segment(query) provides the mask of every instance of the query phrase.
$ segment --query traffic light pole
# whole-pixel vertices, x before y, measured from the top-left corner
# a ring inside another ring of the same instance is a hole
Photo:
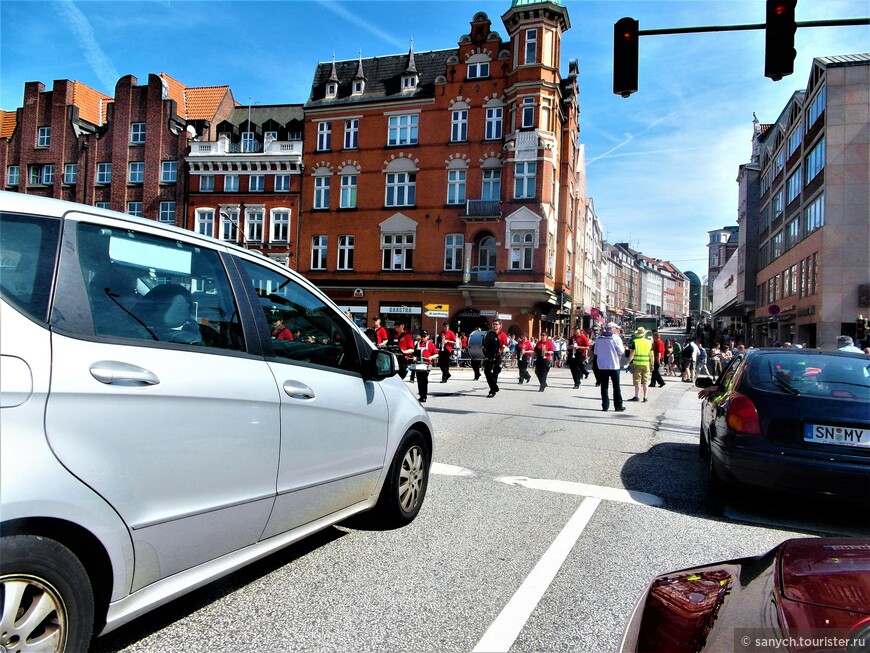
[[[766,28],[765,23],[723,26],[708,26],[643,30],[638,30],[638,36],[644,36],[712,32],[762,30]],[[851,19],[842,19],[796,22],[797,27],[828,27],[837,26],[870,25],[870,18],[855,18]]]

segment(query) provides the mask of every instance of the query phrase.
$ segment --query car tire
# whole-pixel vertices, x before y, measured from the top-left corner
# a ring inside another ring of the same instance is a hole
[[[424,437],[417,430],[411,430],[406,433],[397,449],[372,516],[377,527],[389,529],[405,526],[415,519],[422,505],[428,485],[431,452]]]
[[[0,637],[0,650],[37,650],[68,651],[76,652],[89,650],[94,624],[94,602],[91,582],[81,562],[67,547],[52,539],[29,535],[2,537],[0,541],[0,587],[2,591],[5,616],[12,615],[15,622],[4,623]],[[18,619],[39,603],[43,614],[37,624],[31,619]]]

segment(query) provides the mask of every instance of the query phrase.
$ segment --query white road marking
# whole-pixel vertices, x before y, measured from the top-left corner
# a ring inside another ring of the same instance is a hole
[[[476,476],[475,472],[466,468],[437,462],[433,462],[430,468],[430,473],[435,474],[453,476]]]
[[[473,650],[477,653],[488,652],[507,652],[515,641],[533,611],[548,588],[600,503],[602,499],[586,497],[577,510],[497,617],[484,634]]]
[[[657,496],[643,492],[565,481],[546,479],[533,479],[518,476],[516,477],[498,477],[494,480],[511,485],[519,485],[524,487],[560,493],[592,497],[600,499],[624,502],[638,505],[657,506],[663,505],[663,499]]]

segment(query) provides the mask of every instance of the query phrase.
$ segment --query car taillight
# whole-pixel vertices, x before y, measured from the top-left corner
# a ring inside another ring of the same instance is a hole
[[[730,429],[740,434],[755,435],[762,435],[760,420],[756,409],[751,399],[747,396],[738,394],[731,399],[726,414],[726,422]]]

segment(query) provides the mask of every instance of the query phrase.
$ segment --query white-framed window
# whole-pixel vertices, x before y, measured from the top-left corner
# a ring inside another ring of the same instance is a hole
[[[534,241],[534,231],[512,231],[511,236],[510,259],[510,270],[531,270],[533,265]]]
[[[807,110],[806,119],[806,131],[808,132],[825,110],[826,106],[826,86],[822,86],[815,97],[813,99]]]
[[[49,147],[51,138],[51,128],[48,126],[37,127],[37,132],[36,147]]]
[[[275,175],[275,192],[290,192],[290,175]]]
[[[363,93],[365,85],[364,80],[358,79],[353,81],[352,88],[352,95],[359,95]]]
[[[97,163],[97,169],[96,184],[110,184],[112,177],[112,163]]]
[[[419,116],[416,114],[408,114],[404,115],[388,116],[388,146],[418,144],[418,136]]]
[[[245,233],[246,241],[258,243],[263,241],[264,229],[264,209],[260,208],[247,208],[245,212]]]
[[[717,250],[710,250],[709,263],[710,267],[717,267],[719,263],[719,255]]]
[[[523,99],[521,115],[522,117],[521,128],[533,128],[535,125],[535,99],[533,98],[527,97]]]
[[[354,266],[354,253],[355,237],[352,235],[338,235],[338,249],[337,270],[353,270]]]
[[[234,193],[239,191],[239,176],[236,174],[229,175],[224,175],[224,192],[230,193]]]
[[[128,183],[133,184],[142,184],[144,180],[144,162],[128,162]]]
[[[337,96],[338,84],[334,82],[329,82],[326,86],[326,98],[334,98]]]
[[[788,141],[788,155],[790,156],[800,147],[803,135],[802,124],[798,122]]]
[[[63,183],[69,185],[73,185],[77,183],[77,177],[78,167],[76,163],[68,163],[64,165]]]
[[[314,200],[313,209],[329,209],[330,180],[330,176],[318,176],[314,178]]]
[[[445,237],[444,254],[444,271],[461,271],[463,263],[463,250],[464,238],[462,234],[447,234]]]
[[[249,153],[258,151],[257,144],[254,132],[250,131],[244,131],[241,136],[241,150],[245,153]]]
[[[318,122],[317,145],[317,151],[327,151],[331,149],[331,123],[327,122]]]
[[[525,52],[524,63],[526,64],[535,63],[537,59],[537,29],[527,29],[525,32]]]
[[[489,62],[480,62],[476,63],[469,63],[467,69],[467,79],[475,79],[489,77],[490,71],[490,66]]]
[[[516,162],[515,188],[514,197],[519,199],[522,198],[534,198],[536,191],[536,175],[537,167],[536,162]]]
[[[274,141],[278,139],[278,132],[276,131],[268,131],[264,132],[264,144],[266,140],[270,140]]]
[[[481,199],[489,201],[500,201],[501,195],[501,170],[495,169],[484,169],[483,175]]]
[[[466,109],[452,111],[451,118],[451,142],[462,142],[467,141],[468,135],[468,110]]]
[[[806,157],[806,184],[809,184],[821,171],[825,166],[825,152],[826,140],[824,135]]]
[[[220,211],[220,239],[229,242],[237,242],[239,233],[238,229],[239,221],[239,209],[235,207],[226,207]]]
[[[311,254],[311,270],[326,270],[326,265],[327,249],[328,239],[326,235],[316,235],[312,237]]]
[[[160,183],[175,183],[177,180],[177,161],[165,160],[161,162],[161,170]]]
[[[214,224],[214,209],[208,208],[197,208],[195,215],[195,232],[210,237],[213,236]]]
[[[249,175],[249,192],[264,192],[264,185],[265,175]]]
[[[199,192],[214,192],[215,180],[214,175],[201,175],[199,181]]]
[[[407,90],[416,88],[418,79],[416,75],[407,75],[402,77],[401,84],[402,90]]]
[[[94,203],[95,208],[102,209],[110,209],[110,202],[106,201],[98,201]]]
[[[356,175],[346,174],[341,176],[340,208],[356,208],[358,176]]]
[[[54,174],[55,168],[53,164],[37,164],[29,166],[29,185],[51,185],[54,181]]]
[[[294,131],[288,133],[288,140],[291,141],[301,141],[303,137],[303,133],[300,131]]]
[[[401,173],[390,173],[386,174],[386,186],[385,205],[390,207],[405,206],[413,206],[415,203],[416,177],[416,173],[399,172]]]
[[[804,216],[804,233],[807,235],[824,225],[825,221],[824,216],[824,195],[820,195],[805,209]]]
[[[161,201],[159,205],[159,213],[158,218],[160,222],[174,224],[175,220],[176,205],[176,201]]]
[[[774,219],[781,215],[784,209],[783,198],[783,192],[781,188],[774,196],[772,203],[773,215]]]
[[[145,143],[146,131],[146,123],[142,122],[135,122],[131,124],[130,143],[135,145]]]
[[[466,170],[448,170],[447,200],[447,204],[464,204],[466,197]]]
[[[413,255],[415,238],[413,233],[381,233],[381,247],[383,255],[382,266],[382,270],[409,270],[413,269]]]
[[[271,212],[271,233],[270,242],[287,243],[289,240],[290,218],[290,211],[286,209],[273,209]]]
[[[350,119],[345,120],[344,139],[344,149],[358,149],[359,123],[359,119]]]
[[[141,217],[143,216],[143,203],[140,201],[128,201],[126,213],[132,216]]]
[[[498,107],[487,108],[485,114],[485,140],[501,140],[503,133],[503,108]]]
[[[790,203],[799,196],[802,185],[802,175],[800,166],[798,166],[794,173],[788,177],[786,185],[787,191],[787,204]]]
[[[20,182],[20,167],[17,165],[11,165],[7,167],[6,186],[18,186]]]

